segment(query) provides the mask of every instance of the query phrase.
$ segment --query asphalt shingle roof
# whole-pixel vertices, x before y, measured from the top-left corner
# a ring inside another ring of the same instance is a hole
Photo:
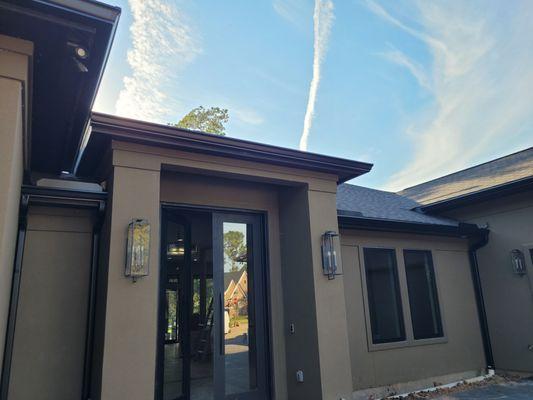
[[[397,194],[407,197],[424,205],[453,199],[523,179],[533,176],[533,147],[469,168],[402,190]]]
[[[422,223],[427,224],[457,226],[458,222],[453,220],[429,215],[413,210],[413,209],[421,205],[415,201],[399,194],[348,184],[340,184],[337,190],[337,208],[340,215],[349,215],[375,219],[415,223]]]

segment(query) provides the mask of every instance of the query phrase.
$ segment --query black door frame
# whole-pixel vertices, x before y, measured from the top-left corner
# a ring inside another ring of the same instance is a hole
[[[164,332],[165,319],[164,314],[165,291],[166,285],[166,270],[163,266],[166,261],[166,250],[165,246],[166,238],[166,232],[168,216],[181,212],[193,211],[214,214],[253,216],[258,217],[258,231],[261,244],[260,254],[261,276],[261,298],[257,298],[255,302],[260,302],[263,310],[264,328],[264,342],[267,353],[264,358],[264,366],[265,398],[269,399],[271,395],[273,382],[272,377],[272,358],[273,350],[271,346],[271,314],[268,299],[270,295],[270,282],[268,250],[268,212],[238,208],[203,206],[177,203],[161,202],[160,225],[160,248],[159,283],[158,293],[159,297],[158,306],[158,326],[156,356],[155,387],[155,400],[163,400],[164,366],[164,345],[165,341]],[[178,400],[190,398],[190,365],[188,361],[184,366],[184,394]],[[184,353],[190,353],[190,349],[184,349]],[[218,303],[218,299],[214,298],[214,305]],[[190,239],[190,229],[186,236]],[[190,296],[186,294],[187,304]],[[189,326],[183,326],[185,332]],[[215,346],[214,353],[219,349]],[[191,244],[186,242],[186,248]],[[188,266],[192,260],[187,260]],[[187,325],[188,318],[184,318]],[[186,252],[190,257],[190,251]],[[218,342],[215,337],[214,343]],[[187,377],[185,375],[187,369]]]
[[[214,275],[218,273],[218,279],[214,279],[215,285],[215,296],[218,300],[215,304],[215,315],[218,315],[218,337],[215,337],[214,366],[214,378],[215,400],[227,399],[252,400],[268,398],[269,388],[267,366],[269,358],[268,354],[264,355],[257,349],[268,348],[268,325],[265,321],[268,317],[266,306],[267,301],[266,292],[264,270],[264,255],[265,251],[263,234],[262,236],[264,224],[262,216],[257,214],[228,212],[213,212],[213,261]],[[233,395],[225,395],[225,358],[224,350],[225,346],[223,317],[224,313],[224,296],[223,277],[224,271],[223,266],[224,262],[223,249],[223,226],[224,222],[244,224],[252,227],[252,231],[247,231],[247,235],[251,235],[252,241],[252,246],[248,248],[248,282],[253,284],[252,296],[248,299],[250,321],[254,321],[256,330],[250,337],[256,344],[255,354],[249,353],[256,356],[255,371],[257,382],[257,390]]]
[[[167,288],[167,268],[163,267],[166,263],[166,232],[169,220],[183,225],[185,230],[184,246],[185,266],[185,271],[190,271],[191,267],[191,246],[190,242],[191,232],[191,227],[189,222],[185,218],[176,215],[162,207],[161,218],[160,263],[159,284],[158,293],[159,297],[158,306],[158,324],[156,358],[155,399],[163,399],[164,369],[164,351],[166,342],[165,333],[168,322],[165,317],[166,290]],[[182,377],[183,387],[183,394],[175,400],[186,399],[190,397],[190,339],[188,333],[182,337],[183,353]],[[187,278],[183,287],[183,298],[177,300],[182,303],[178,310],[177,319],[181,332],[189,332],[189,318],[186,318],[183,310],[189,310],[190,302],[191,284]]]

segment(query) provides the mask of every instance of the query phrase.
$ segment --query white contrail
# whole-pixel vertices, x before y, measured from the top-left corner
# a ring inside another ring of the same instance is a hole
[[[334,19],[333,8],[333,2],[330,0],[315,0],[314,17],[313,15],[314,25],[314,46],[313,69],[313,73],[309,91],[309,97],[305,116],[303,129],[299,145],[300,150],[306,151],[308,146],[308,141],[309,133],[314,115],[314,111],[318,87],[320,80],[321,65],[326,51],[332,24]]]

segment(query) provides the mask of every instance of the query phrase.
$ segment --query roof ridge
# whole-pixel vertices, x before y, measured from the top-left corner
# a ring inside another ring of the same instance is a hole
[[[533,146],[502,156],[481,163],[459,170],[441,176],[436,178],[407,187],[395,193],[399,194],[404,191],[433,182],[470,170],[501,160],[513,156],[517,155],[517,154],[533,150]]]

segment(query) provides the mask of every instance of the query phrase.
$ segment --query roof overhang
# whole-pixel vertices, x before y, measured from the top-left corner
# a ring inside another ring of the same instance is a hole
[[[519,193],[526,190],[533,190],[533,176],[528,177],[485,189],[449,199],[444,200],[417,207],[416,210],[426,213],[435,213],[447,211],[472,204],[490,200],[513,194]]]
[[[0,0],[0,34],[20,38],[33,42],[34,46],[31,109],[31,127],[25,139],[29,144],[25,162],[25,172],[36,171],[55,175],[63,171],[72,171],[77,152],[78,152],[110,49],[121,9],[90,0]],[[86,53],[84,57],[80,57],[77,48],[83,48]]]
[[[96,170],[110,140],[118,140],[152,146],[161,147],[250,161],[314,171],[337,175],[339,184],[346,181],[371,171],[372,164],[306,152],[227,137],[173,127],[98,113],[93,113],[91,120],[91,136],[80,160],[77,172],[79,176],[90,178],[92,173]]]
[[[453,237],[468,238],[477,237],[483,234],[487,230],[474,224],[464,223],[458,223],[458,225],[448,225],[430,224],[380,219],[363,217],[355,215],[348,215],[339,209],[338,214],[338,223],[340,229],[352,229],[370,231],[418,234]]]

